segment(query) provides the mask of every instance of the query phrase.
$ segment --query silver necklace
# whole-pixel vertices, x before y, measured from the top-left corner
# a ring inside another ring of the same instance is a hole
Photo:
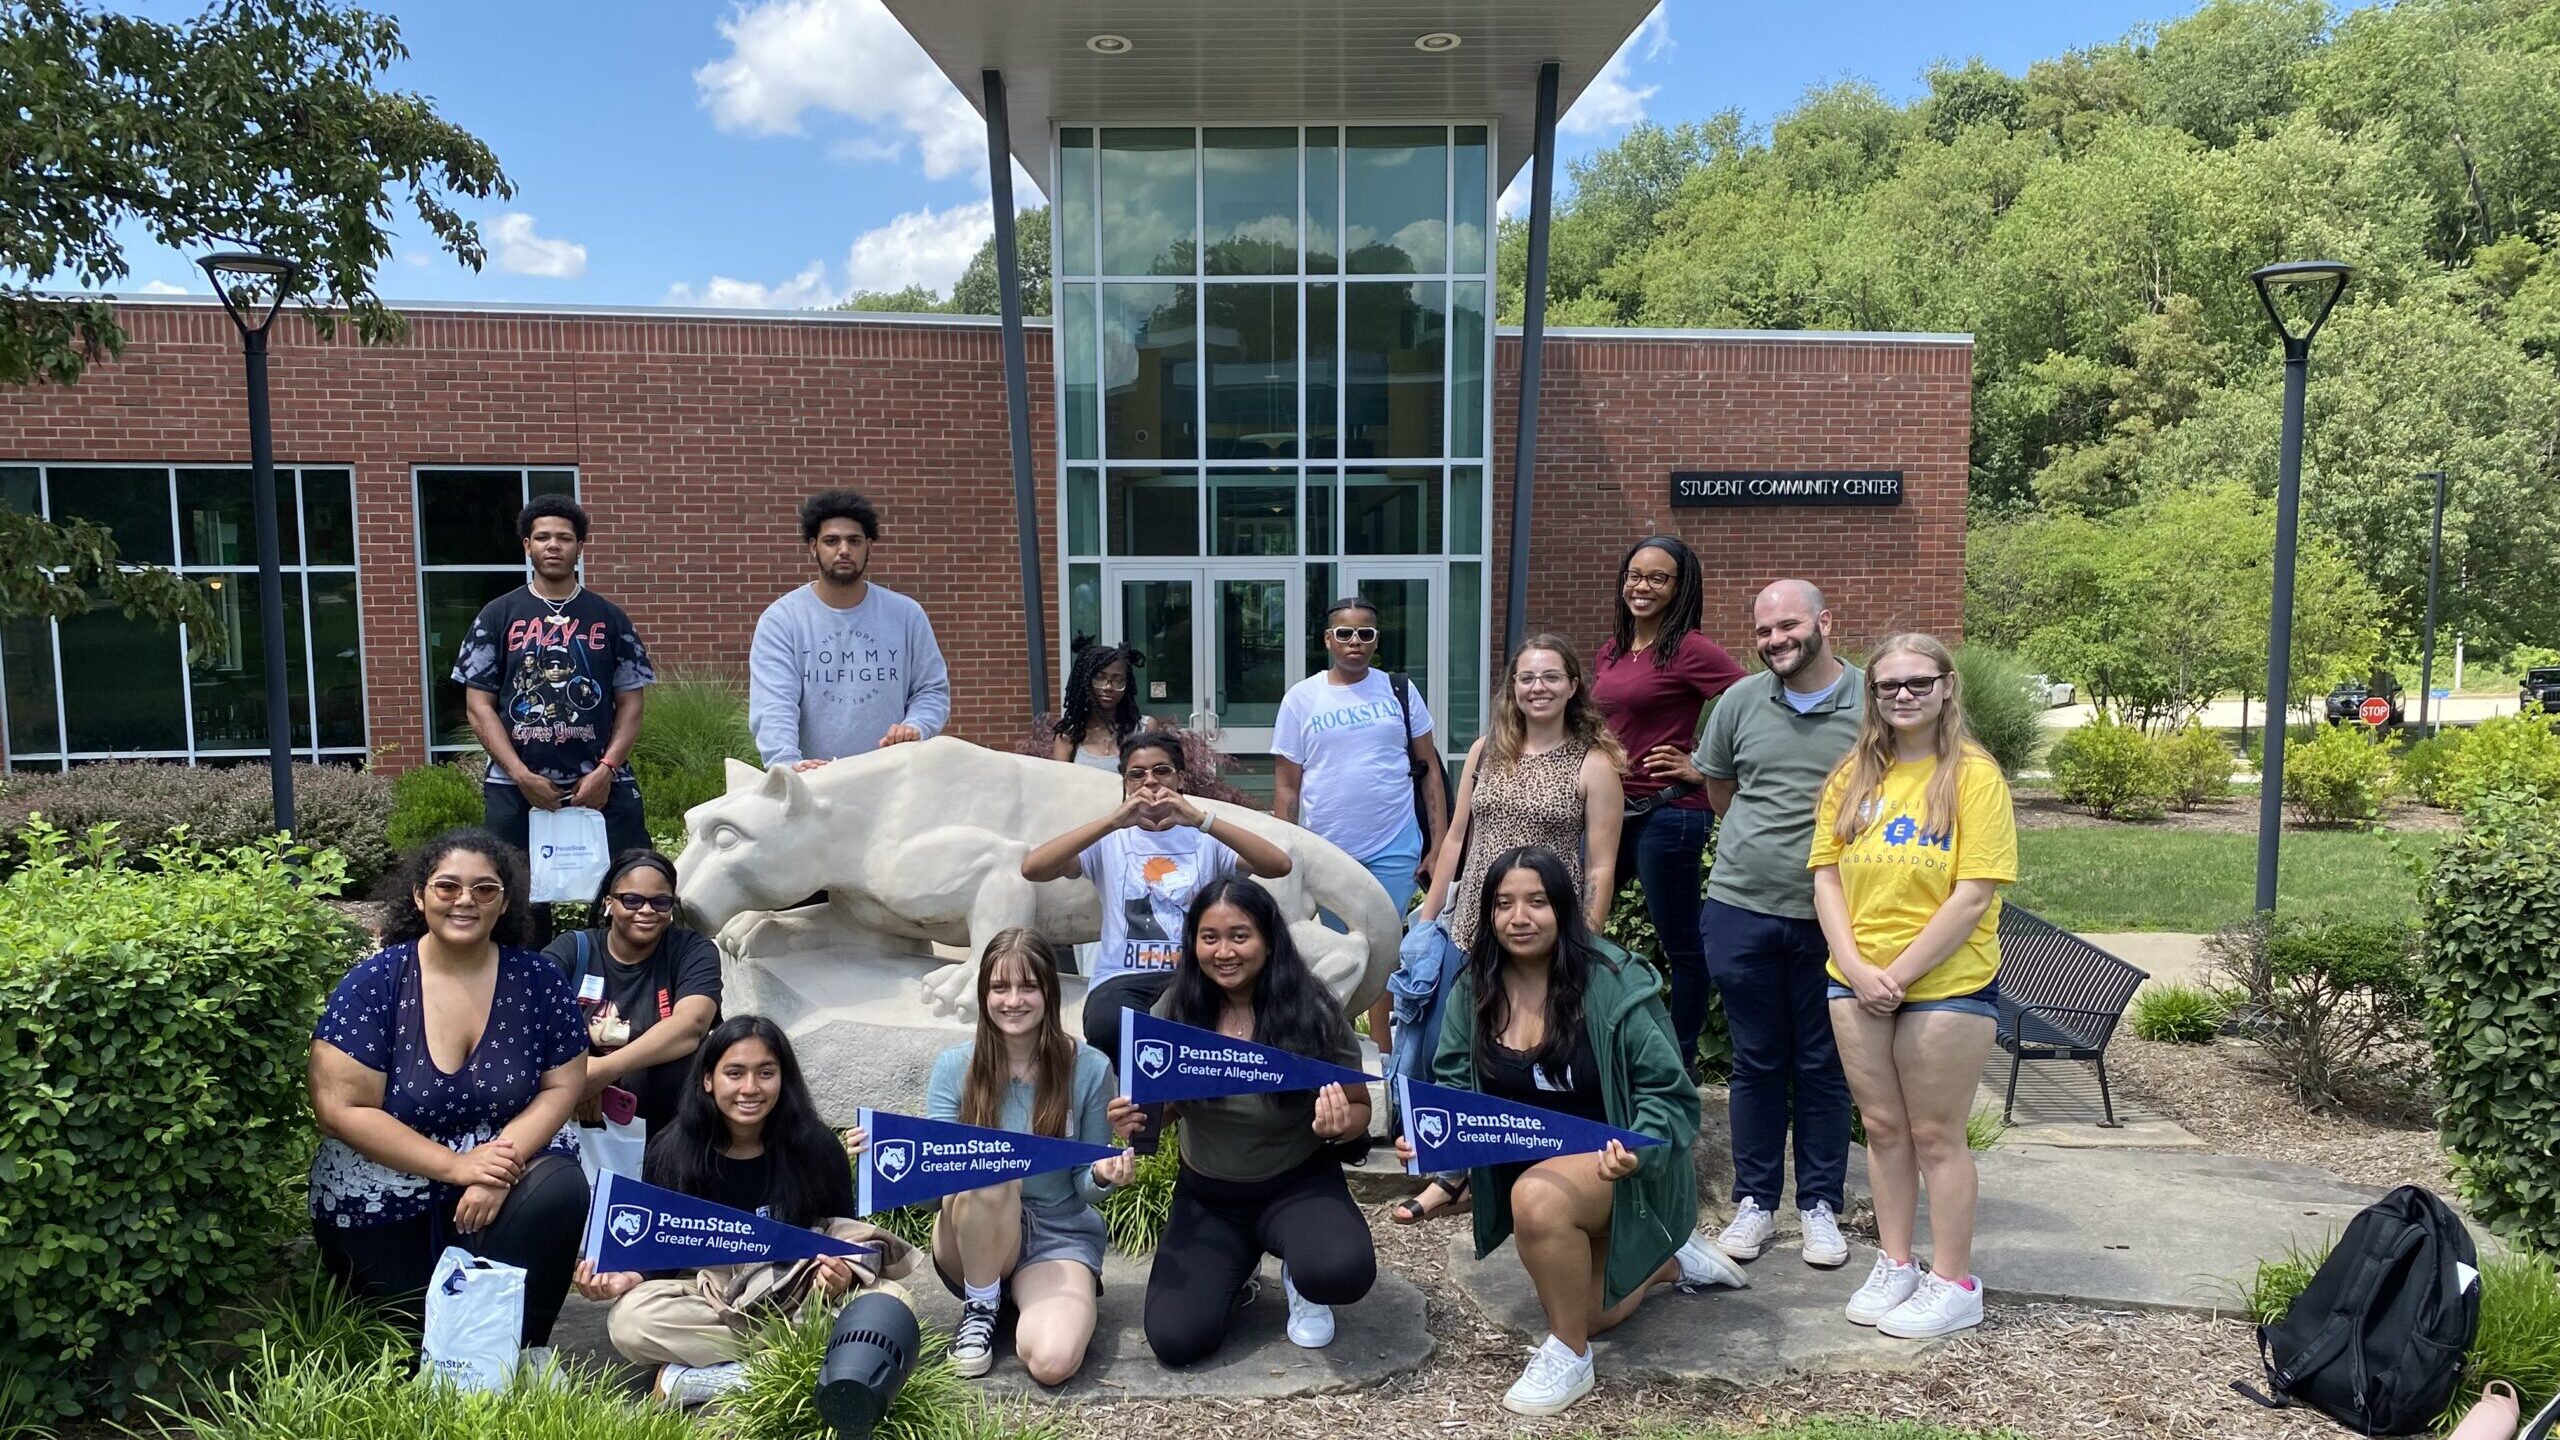
[[[547,608],[551,616],[556,619],[584,592],[582,582],[573,587],[572,594],[560,600],[553,601],[528,585],[528,591]]]

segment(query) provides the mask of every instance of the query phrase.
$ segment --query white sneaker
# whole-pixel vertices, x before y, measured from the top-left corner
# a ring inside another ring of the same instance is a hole
[[[963,1311],[954,1331],[948,1357],[958,1375],[972,1378],[984,1375],[992,1368],[994,1338],[999,1316],[998,1306],[964,1301]]]
[[[1677,1251],[1674,1258],[1680,1270],[1679,1289],[1690,1292],[1716,1287],[1748,1288],[1748,1278],[1737,1263],[1702,1235],[1693,1234]]]
[[[1552,1337],[1532,1350],[1530,1359],[1520,1377],[1506,1390],[1502,1402],[1504,1409],[1524,1416],[1541,1417],[1561,1414],[1592,1389],[1596,1380],[1590,1356],[1572,1357],[1562,1353]]]
[[[1284,1266],[1281,1275],[1288,1308],[1287,1335],[1290,1341],[1301,1348],[1317,1349],[1330,1345],[1336,1336],[1336,1321],[1331,1307],[1306,1301],[1295,1289]]]
[[[1978,1279],[1972,1289],[1926,1272],[1914,1293],[1876,1323],[1879,1333],[1896,1338],[1923,1339],[1940,1337],[1980,1325],[1983,1318],[1983,1297]]]
[[[747,1382],[747,1367],[740,1361],[698,1367],[669,1362],[660,1368],[655,1387],[659,1398],[684,1407],[700,1406],[743,1387]]]
[[[1847,1303],[1845,1311],[1848,1320],[1857,1325],[1874,1326],[1912,1296],[1919,1286],[1924,1272],[1916,1263],[1895,1264],[1879,1249],[1869,1276]]]
[[[1828,1270],[1843,1265],[1849,1257],[1849,1248],[1828,1202],[1817,1201],[1812,1207],[1799,1212],[1803,1230],[1802,1257],[1806,1264]]]
[[[1726,1254],[1737,1261],[1748,1261],[1760,1255],[1774,1238],[1777,1223],[1772,1215],[1759,1207],[1755,1199],[1746,1197],[1741,1202],[1733,1218],[1718,1236],[1714,1244]]]

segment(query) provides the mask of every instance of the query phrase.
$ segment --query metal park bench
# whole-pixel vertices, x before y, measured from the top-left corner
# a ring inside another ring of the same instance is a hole
[[[2117,1127],[2105,1067],[2105,1051],[2130,1001],[2148,973],[2009,902],[2003,905],[1998,927],[2000,946],[1998,1044],[2012,1056],[2002,1119],[2007,1122],[2014,1108],[2021,1064],[2030,1061],[2085,1061],[2095,1064],[2106,1128]]]

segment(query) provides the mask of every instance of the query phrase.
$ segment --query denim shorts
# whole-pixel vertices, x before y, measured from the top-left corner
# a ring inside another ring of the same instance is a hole
[[[1975,1015],[1995,1020],[1999,1018],[1999,991],[1996,977],[1978,990],[1962,995],[1920,1000],[1907,1000],[1898,1007],[1898,1013],[1941,1011]],[[1849,987],[1836,981],[1828,983],[1827,994],[1829,1000],[1856,999],[1855,991]]]

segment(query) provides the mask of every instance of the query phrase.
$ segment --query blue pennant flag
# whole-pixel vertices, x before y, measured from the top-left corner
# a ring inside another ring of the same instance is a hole
[[[583,1252],[601,1273],[693,1269],[718,1265],[793,1261],[828,1255],[856,1256],[873,1253],[872,1248],[608,1172],[602,1172],[593,1191]]]
[[[1023,1179],[1029,1176],[1091,1164],[1119,1153],[1117,1147],[863,1109],[857,1121],[867,1133],[866,1153],[858,1167],[858,1213],[866,1216],[920,1201]]]
[[[1378,1078],[1359,1071],[1153,1016],[1135,1008],[1123,1011],[1118,1075],[1126,1098],[1142,1104],[1258,1093],[1278,1093],[1316,1089],[1331,1084],[1364,1085]]]
[[[1631,1150],[1664,1143],[1656,1138],[1549,1110],[1398,1076],[1398,1100],[1415,1157],[1407,1169],[1416,1174],[1441,1173],[1515,1162],[1533,1162],[1566,1154],[1597,1152],[1614,1138]]]

